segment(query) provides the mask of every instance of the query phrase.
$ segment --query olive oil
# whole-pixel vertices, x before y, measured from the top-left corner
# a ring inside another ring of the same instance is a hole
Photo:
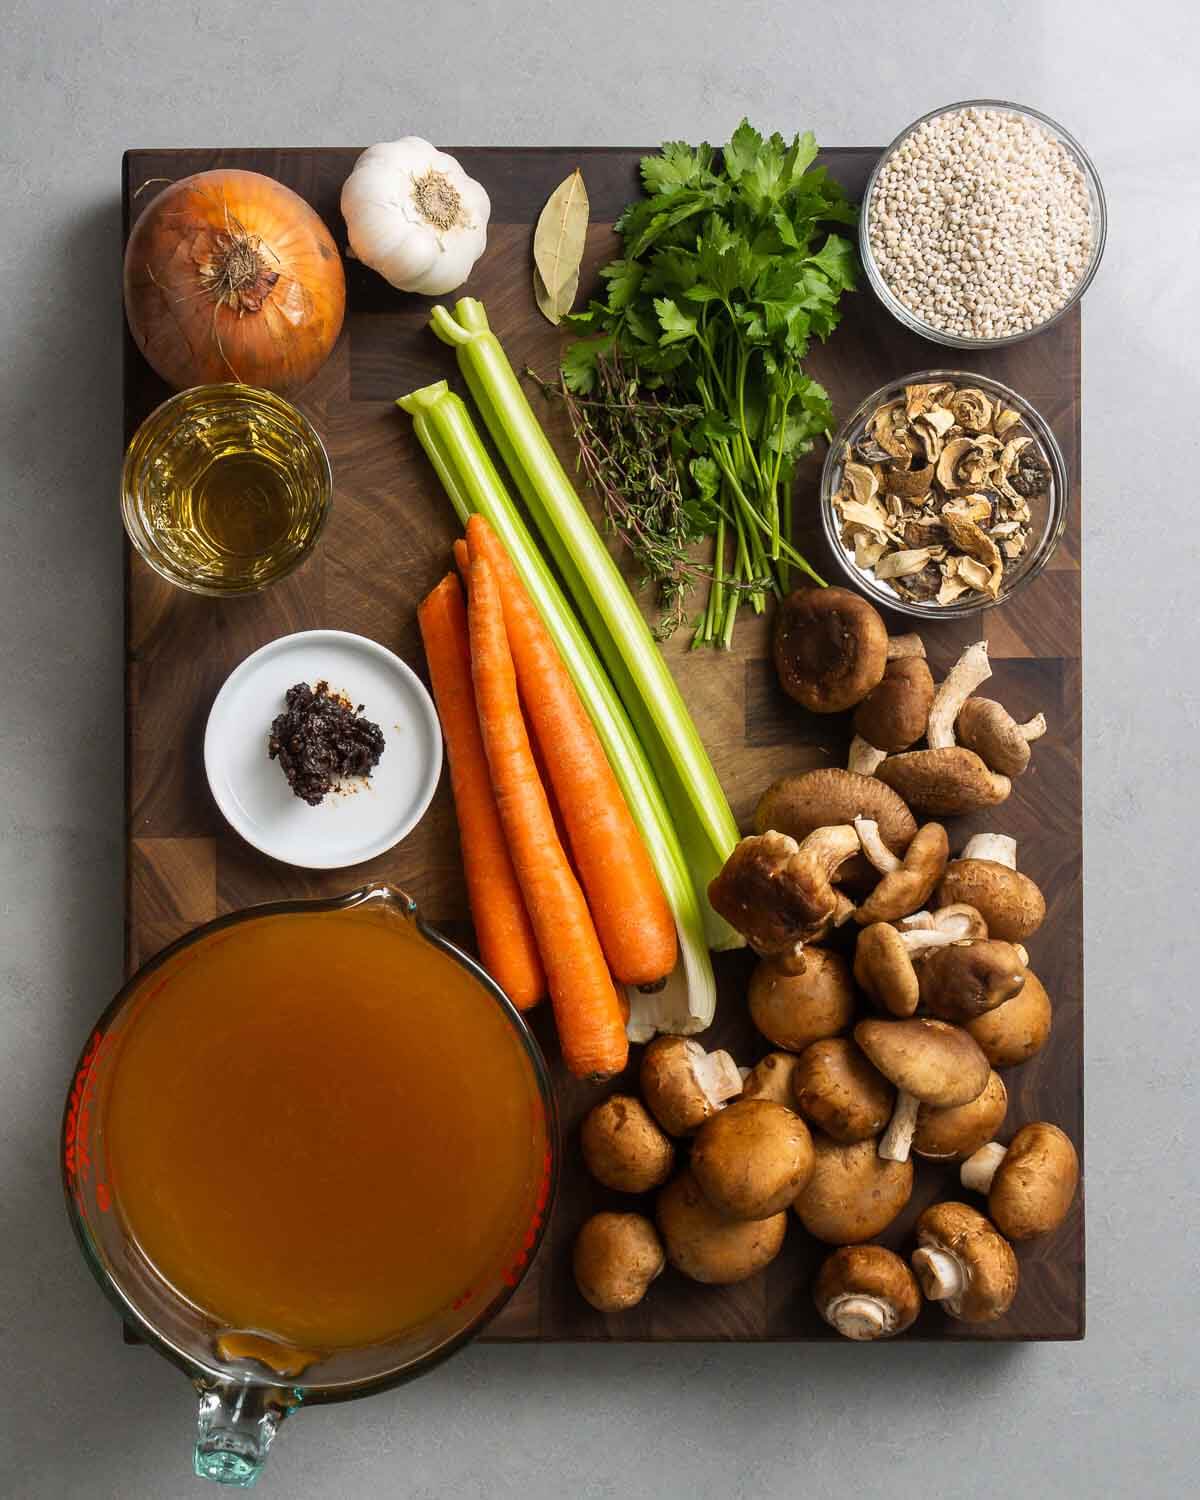
[[[123,513],[130,538],[151,567],[175,583],[200,593],[229,594],[257,591],[291,571],[306,556],[320,532],[331,499],[329,462],[317,434],[296,408],[272,393],[234,384],[193,388],[171,399],[148,418],[129,447],[124,470]]]

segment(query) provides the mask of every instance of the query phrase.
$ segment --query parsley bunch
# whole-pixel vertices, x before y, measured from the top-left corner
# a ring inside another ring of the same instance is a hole
[[[825,339],[838,323],[840,294],[855,285],[857,258],[852,242],[826,226],[855,224],[858,212],[823,169],[811,167],[818,150],[811,132],[787,142],[777,133],[765,139],[744,120],[722,152],[672,141],[640,164],[645,197],[627,208],[617,223],[624,254],[601,270],[606,295],[567,320],[575,330],[593,335],[568,347],[562,367],[563,382],[577,395],[592,396],[601,386],[602,363],[616,354],[646,389],[666,388],[675,404],[698,407],[700,415],[679,429],[671,449],[701,534],[715,535],[715,554],[707,604],[694,644],[730,644],[738,605],[746,598],[761,612],[768,590],[786,591],[790,565],[818,578],[790,541],[790,492],[794,463],[833,420],[827,392],[801,369],[811,338]]]

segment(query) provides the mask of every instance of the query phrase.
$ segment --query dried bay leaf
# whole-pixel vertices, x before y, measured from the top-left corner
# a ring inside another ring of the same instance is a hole
[[[589,217],[589,202],[581,172],[577,169],[551,193],[539,217],[535,230],[533,248],[535,267],[534,290],[539,308],[551,322],[557,324],[570,309],[577,291]]]
[[[534,267],[534,293],[538,308],[552,324],[558,325],[562,319],[571,309],[578,291],[579,273],[578,268],[569,281],[556,296],[552,296],[547,290],[540,272]]]

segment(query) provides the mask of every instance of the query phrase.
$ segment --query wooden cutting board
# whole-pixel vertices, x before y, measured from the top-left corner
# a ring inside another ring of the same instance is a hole
[[[337,488],[332,515],[318,552],[298,573],[260,597],[220,602],[175,590],[127,554],[127,959],[130,970],[198,923],[256,902],[340,893],[377,879],[398,883],[454,938],[471,943],[451,797],[444,783],[420,827],[389,855],[347,872],[309,873],[278,864],[252,850],[227,828],[207,792],[201,757],[205,717],[226,674],[251,651],[281,634],[322,626],[360,632],[388,645],[424,674],[414,608],[446,567],[455,519],[394,397],[443,376],[462,389],[452,355],[426,328],[429,300],[401,294],[350,261],[345,330],[329,362],[298,400],[328,444]],[[1021,863],[1047,894],[1048,920],[1028,946],[1056,1008],[1051,1042],[1033,1062],[1007,1073],[1010,1130],[1031,1119],[1050,1119],[1082,1145],[1083,1071],[1081,915],[1080,431],[1080,321],[1078,309],[1042,335],[1016,347],[974,356],[954,355],[904,332],[866,292],[847,298],[844,324],[808,362],[841,415],[886,380],[931,367],[954,366],[996,377],[1030,398],[1054,428],[1070,471],[1070,515],[1064,539],[1047,569],[1019,598],[982,618],[995,673],[989,688],[1021,720],[1042,709],[1051,727],[1011,798],[992,819],[955,820],[952,845],[986,825],[1018,837]],[[634,1206],[594,1186],[582,1169],[575,1126],[598,1092],[563,1075],[547,1014],[533,1023],[554,1064],[565,1131],[564,1185],[540,1260],[487,1337],[548,1340],[809,1339],[833,1337],[812,1308],[809,1287],[824,1251],[793,1225],[782,1253],[766,1272],[735,1288],[703,1288],[668,1271],[637,1310],[606,1318],[585,1305],[570,1280],[569,1246],[582,1219],[599,1207]],[[465,290],[482,299],[514,365],[552,374],[561,337],[536,312],[530,285],[531,227],[550,190],[579,164],[593,205],[583,286],[615,249],[610,225],[637,187],[636,150],[499,149],[456,153],[493,197],[488,249]],[[666,651],[735,811],[746,827],[760,791],[777,775],[844,761],[848,723],[809,716],[779,694],[769,662],[765,623],[744,615],[731,654],[688,653],[683,634]],[[972,1330],[928,1307],[909,1337],[999,1340],[1080,1338],[1085,1324],[1083,1192],[1059,1234],[1021,1248],[1021,1292],[1005,1320]],[[344,247],[338,196],[357,149],[130,150],[123,165],[125,230],[167,181],[219,166],[253,169],[281,180],[312,203]],[[740,953],[717,959],[721,1005],[707,1044],[727,1046],[747,1066],[770,1050],[748,1021],[743,995],[753,960]],[[957,1196],[954,1172],[921,1161],[911,1204],[882,1240],[904,1251],[919,1211],[939,1197]],[[127,338],[124,380],[126,437],[167,393]],[[837,580],[814,519],[819,454],[798,475],[796,512],[813,518],[798,539],[820,572]],[[979,634],[979,624],[946,621],[923,631],[936,676]],[[877,151],[845,148],[822,156],[850,193],[860,195]],[[561,415],[533,400],[570,464]]]

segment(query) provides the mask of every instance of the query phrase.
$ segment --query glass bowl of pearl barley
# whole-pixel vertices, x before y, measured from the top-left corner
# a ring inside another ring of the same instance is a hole
[[[952,104],[927,114],[905,129],[881,156],[866,185],[859,230],[861,258],[874,291],[898,322],[932,342],[960,349],[986,349],[1019,342],[1059,321],[1077,302],[1097,271],[1106,239],[1107,211],[1100,181],[1088,154],[1067,131],[1037,110],[1003,101],[982,99]]]

